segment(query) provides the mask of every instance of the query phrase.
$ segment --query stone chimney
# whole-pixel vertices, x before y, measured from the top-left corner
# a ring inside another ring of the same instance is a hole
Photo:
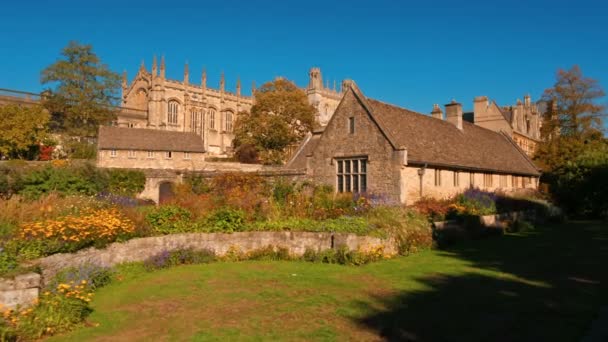
[[[438,104],[434,104],[433,107],[431,114],[432,117],[441,120],[443,120],[443,113],[441,109]]]
[[[454,100],[452,100],[451,103],[445,105],[446,119],[449,122],[455,125],[459,130],[463,130],[463,114],[462,105]]]
[[[349,79],[344,79],[342,82],[341,88],[342,92],[346,92],[348,88],[352,87],[350,86],[355,86],[355,82],[353,80]]]

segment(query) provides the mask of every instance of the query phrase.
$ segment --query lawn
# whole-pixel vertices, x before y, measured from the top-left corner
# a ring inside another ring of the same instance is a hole
[[[515,234],[463,243],[446,250],[434,250],[359,267],[280,261],[254,261],[186,266],[148,273],[136,267],[124,272],[124,278],[98,291],[93,302],[93,311],[85,327],[49,340],[58,341],[243,340],[378,340],[463,341],[577,341],[584,334],[601,306],[608,304],[608,227],[602,223],[577,222],[540,227],[535,232]]]

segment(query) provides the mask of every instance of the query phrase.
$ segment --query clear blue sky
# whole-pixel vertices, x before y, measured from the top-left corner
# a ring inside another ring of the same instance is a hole
[[[608,89],[608,13],[606,1],[356,1],[191,1],[48,1],[9,1],[3,3],[0,13],[0,87],[40,92],[39,76],[42,69],[56,60],[62,48],[71,40],[92,44],[96,53],[115,71],[127,71],[130,78],[135,74],[143,58],[149,69],[153,54],[166,56],[168,78],[182,79],[184,61],[190,62],[191,82],[199,83],[201,68],[206,67],[210,85],[217,86],[221,71],[225,71],[228,89],[234,89],[237,76],[241,77],[245,94],[249,94],[251,81],[260,84],[277,76],[285,76],[302,86],[307,84],[308,69],[312,66],[320,66],[325,79],[353,78],[367,96],[426,113],[430,112],[433,103],[444,104],[455,98],[470,110],[474,96],[487,95],[502,105],[511,104],[529,92],[535,101],[554,82],[556,70],[578,64],[585,75],[598,79]]]

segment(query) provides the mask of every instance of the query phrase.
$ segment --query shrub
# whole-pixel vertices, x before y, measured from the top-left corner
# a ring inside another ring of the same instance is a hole
[[[79,168],[57,168],[48,166],[40,170],[36,170],[24,176],[23,181],[23,188],[20,193],[26,197],[32,199],[36,199],[43,195],[53,192],[57,192],[62,194],[73,195],[81,194],[86,195],[93,195],[103,190],[106,184],[106,180],[104,175],[91,166],[87,166]]]
[[[44,292],[39,298],[38,303],[29,308],[17,310],[8,310],[4,312],[3,317],[5,325],[18,340],[37,340],[45,336],[48,336],[68,331],[81,324],[92,311],[89,305],[93,294],[86,282],[79,283],[62,283],[53,288]]]
[[[78,267],[72,267],[61,270],[49,283],[46,287],[51,288],[58,288],[60,284],[87,284],[88,288],[94,290],[109,284],[112,278],[112,273],[110,269],[89,263],[86,263]]]
[[[174,205],[164,205],[166,206],[161,206],[151,211],[146,215],[146,219],[154,231],[163,234],[168,234],[186,232],[191,218],[191,213],[185,209]]]
[[[446,216],[450,210],[450,200],[442,200],[429,197],[424,197],[417,201],[413,206],[415,210],[429,218],[429,220],[434,222],[438,221],[442,221],[446,219]]]
[[[108,179],[108,191],[113,194],[132,197],[144,190],[145,183],[146,179],[144,173],[140,171],[114,169],[108,171],[109,176]]]
[[[198,195],[210,193],[212,189],[207,179],[199,175],[190,175],[185,180],[185,184],[189,185],[190,188],[193,193]]]
[[[510,223],[507,229],[510,232],[529,232],[534,230],[535,228],[533,224],[527,221],[523,220],[514,220],[516,221]]]
[[[144,261],[144,266],[148,271],[165,268],[179,265],[208,263],[216,260],[215,252],[205,249],[201,250],[187,249],[177,249],[170,251],[165,250],[151,257]]]
[[[206,226],[213,231],[231,233],[229,232],[234,232],[243,231],[245,227],[245,220],[246,216],[244,212],[239,209],[234,209],[225,207],[214,211],[207,217],[206,222]]]
[[[19,265],[17,258],[17,255],[8,251],[3,247],[1,247],[0,250],[0,274],[5,274],[17,269]]]
[[[240,163],[253,164],[258,162],[258,151],[256,147],[250,144],[244,144],[235,149],[235,154],[237,159]]]
[[[343,246],[333,249],[328,249],[321,251],[316,251],[308,248],[303,255],[302,259],[309,262],[336,264],[349,265],[361,265],[380,260],[385,257],[382,249],[378,249],[373,251],[369,251],[365,252],[361,251],[349,251],[347,247]]]
[[[292,259],[287,248],[281,247],[275,247],[271,245],[267,245],[269,246],[264,247],[248,252],[244,258],[250,260],[290,260]]]
[[[491,215],[497,213],[496,204],[497,195],[494,193],[481,190],[476,188],[468,189],[464,193],[457,196],[455,201],[464,208],[464,214],[469,215]]]

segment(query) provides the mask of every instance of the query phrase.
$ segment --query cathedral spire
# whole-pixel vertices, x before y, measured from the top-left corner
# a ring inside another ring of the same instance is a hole
[[[202,72],[201,79],[201,87],[204,91],[206,89],[207,77],[206,69],[204,67]]]
[[[157,76],[157,58],[155,54],[153,57],[152,74],[152,76],[155,77]]]
[[[145,63],[143,59],[142,59],[139,70],[139,72],[144,73],[142,72],[146,72],[145,65]]]
[[[127,74],[126,70],[123,70],[122,77],[122,88],[125,89],[127,88]]]
[[[187,85],[188,85],[189,81],[189,66],[188,62],[185,63],[184,72],[184,84]]]
[[[225,76],[223,71],[222,70],[220,81],[220,91],[223,92],[225,91]]]
[[[160,69],[160,77],[164,79],[165,77],[165,59],[164,55],[161,56]]]
[[[237,77],[236,89],[236,93],[240,98],[241,94],[241,82],[240,77],[241,76]]]
[[[256,90],[256,85],[255,80],[253,81],[252,82],[251,95],[253,96],[255,94]]]

